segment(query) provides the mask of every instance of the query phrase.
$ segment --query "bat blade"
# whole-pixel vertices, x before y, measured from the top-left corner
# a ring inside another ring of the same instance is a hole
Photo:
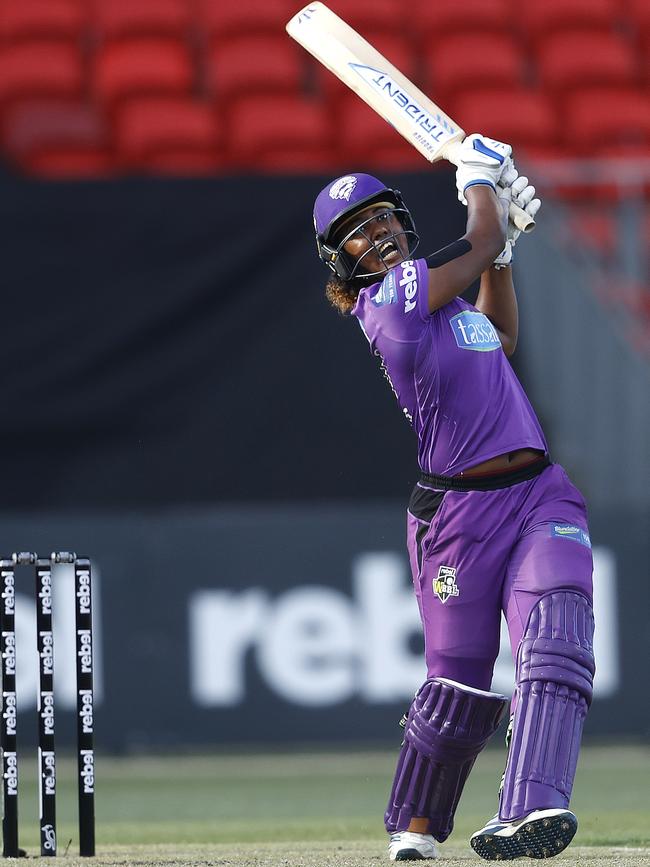
[[[293,38],[385,119],[430,162],[443,158],[446,143],[464,139],[465,132],[368,42],[321,2],[312,2],[296,14],[286,25],[287,32]]]
[[[431,163],[444,158],[456,164],[459,143],[466,137],[464,130],[357,32],[321,2],[311,2],[292,17],[286,26],[287,33],[349,87],[374,110],[388,122]],[[534,228],[534,221],[520,208],[511,203],[510,215],[517,227],[526,233]]]

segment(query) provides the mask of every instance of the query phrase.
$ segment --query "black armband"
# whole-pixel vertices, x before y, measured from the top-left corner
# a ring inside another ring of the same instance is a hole
[[[446,264],[456,258],[458,258],[472,250],[472,244],[465,238],[460,238],[437,251],[425,257],[427,264],[429,268],[436,268]]]

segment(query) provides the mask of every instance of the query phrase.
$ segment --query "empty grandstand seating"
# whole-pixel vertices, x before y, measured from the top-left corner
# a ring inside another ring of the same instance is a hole
[[[234,166],[264,170],[299,172],[326,169],[334,163],[333,140],[333,128],[330,117],[320,101],[291,95],[276,95],[272,97],[258,96],[245,96],[233,101],[228,114],[228,144],[231,161]]]
[[[49,39],[79,40],[87,23],[87,5],[79,0],[0,0],[0,42],[4,41],[13,42],[21,40]]]
[[[178,174],[203,173],[217,170],[224,165],[221,150],[222,135],[220,125],[215,114],[208,105],[188,99],[178,98],[131,99],[117,111],[115,119],[115,143],[117,160],[126,170],[171,172]]]
[[[423,159],[333,76],[285,35],[284,26],[300,5],[293,0],[27,0],[0,0],[0,134],[8,160],[59,172],[78,158],[82,176],[96,165],[99,172],[149,170],[189,172],[261,169],[306,171],[363,162],[366,166],[419,169]],[[481,130],[514,142],[517,153],[548,159],[564,156],[609,155],[650,156],[649,112],[650,68],[650,0],[530,0],[515,8],[512,0],[412,0],[407,9],[402,0],[329,0],[330,5],[466,129]],[[29,122],[34,122],[34,146],[16,150],[16,141],[26,141]],[[53,118],[57,110],[63,114],[58,127]],[[175,127],[187,136],[175,141]]]
[[[458,91],[470,88],[483,88],[495,86],[517,87],[526,81],[526,70],[524,53],[516,39],[508,33],[479,33],[459,34],[443,41],[432,43],[425,53],[426,83],[441,104],[451,107],[450,103]]]
[[[633,89],[617,89],[597,89],[574,93],[567,101],[565,125],[565,143],[569,148],[578,149],[584,154],[593,155],[600,153],[646,152],[650,154],[650,101],[647,90]]]
[[[88,104],[52,101],[45,102],[25,102],[7,111],[4,118],[4,142],[6,151],[12,162],[22,170],[39,175],[84,177],[104,174],[111,171],[113,163],[108,131],[100,114]]]
[[[79,98],[84,90],[85,80],[82,58],[79,52],[71,45],[50,40],[39,40],[14,44],[4,47],[0,53],[0,102],[5,105],[18,99],[30,98]]]
[[[476,31],[481,33],[492,30],[499,32],[510,32],[513,18],[510,0],[465,0],[461,3],[456,0],[416,0],[410,13],[412,23],[417,21],[416,32],[422,41],[444,37],[446,39],[455,34]],[[517,17],[522,13],[518,10]]]
[[[621,19],[621,3],[617,0],[529,0],[517,7],[516,17],[518,26],[522,28],[530,41],[539,42],[555,32],[576,29],[586,32],[593,31],[614,32]]]
[[[568,90],[592,86],[634,85],[638,81],[639,69],[632,46],[624,36],[616,33],[590,32],[576,30],[554,34],[540,44],[537,53],[538,74],[542,85],[560,94]]]
[[[454,118],[468,131],[489,130],[492,137],[514,143],[517,153],[538,158],[544,156],[557,155],[560,140],[559,119],[552,99],[546,94],[535,89],[517,88],[512,89],[500,88],[476,91],[472,89],[458,95],[454,108]]]
[[[266,33],[277,35],[288,19],[296,12],[300,5],[288,0],[248,0],[232,2],[225,0],[195,0],[196,22],[208,41],[223,41],[235,36],[245,36],[257,33]]]
[[[134,0],[94,0],[93,9],[92,25],[96,35],[101,39],[148,36],[177,38],[184,35],[189,29],[192,19],[190,6],[188,0]]]
[[[195,69],[188,47],[180,40],[159,38],[131,38],[99,47],[95,55],[92,84],[95,97],[103,104],[112,105],[118,101],[129,97],[149,95],[183,95],[191,92],[195,83]]]
[[[301,91],[303,76],[303,59],[294,43],[282,35],[258,35],[234,37],[226,42],[218,42],[212,46],[207,56],[208,88],[223,101],[242,93],[286,92],[297,93]]]

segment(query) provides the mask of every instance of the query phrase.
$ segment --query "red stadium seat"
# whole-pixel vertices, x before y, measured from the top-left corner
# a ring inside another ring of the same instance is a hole
[[[516,87],[525,83],[525,65],[522,50],[513,37],[508,34],[488,33],[474,33],[465,35],[458,35],[432,45],[425,56],[428,86],[436,101],[453,116],[453,107],[447,101],[452,93],[474,87]]]
[[[628,20],[642,37],[650,37],[650,4],[645,0],[625,0],[625,8]]]
[[[650,29],[649,29],[646,37],[646,41],[642,49],[641,54],[643,61],[643,66],[641,72],[642,77],[645,82],[647,87],[650,87]]]
[[[196,19],[200,28],[206,35],[209,40],[225,40],[234,36],[245,36],[257,33],[265,33],[276,35],[283,32],[285,24],[300,7],[300,3],[297,4],[291,0],[246,0],[246,2],[226,2],[226,0],[196,0]]]
[[[188,31],[192,18],[188,0],[123,0],[95,0],[94,5],[93,25],[99,37],[109,39],[113,38],[145,36],[178,38]]]
[[[221,131],[216,116],[209,105],[181,98],[132,99],[117,111],[114,120],[115,140],[118,159],[121,165],[129,169],[171,173],[182,175],[214,172],[224,164],[220,151]]]
[[[124,98],[138,96],[169,96],[190,94],[194,83],[194,69],[192,59],[186,46],[176,40],[139,38],[110,43],[96,51],[93,84],[95,92],[101,102],[109,104]]]
[[[599,153],[606,149],[610,154],[616,151],[622,155],[628,150],[632,154],[645,152],[650,157],[650,101],[645,90],[599,89],[573,93],[567,101],[565,115],[565,135],[567,144],[575,148],[581,149],[587,154]]]
[[[558,92],[590,86],[610,86],[633,85],[636,81],[638,72],[635,55],[625,38],[617,34],[577,31],[553,35],[540,44],[537,56],[538,75],[543,85]]]
[[[86,23],[86,5],[79,0],[0,0],[0,40],[10,42],[22,40],[47,39],[78,40]]]
[[[530,153],[538,157],[556,149],[559,139],[558,121],[553,102],[547,94],[531,89],[495,89],[482,91],[471,90],[458,95],[454,105],[454,117],[467,132],[486,131],[495,138],[512,143],[515,154]]]
[[[573,239],[577,243],[588,248],[591,255],[612,257],[616,254],[618,243],[618,228],[616,222],[616,212],[610,207],[597,205],[593,202],[589,202],[586,206],[584,203],[574,204],[567,212],[568,227]]]
[[[368,39],[371,43],[383,56],[412,81],[417,84],[420,78],[420,72],[417,53],[414,49],[412,43],[407,37],[383,32],[368,34]],[[315,60],[310,60],[315,71],[320,91],[329,99],[336,99],[343,94],[349,93],[349,88],[324,66]]]
[[[491,30],[506,31],[512,29],[514,19],[512,4],[507,0],[465,0],[461,3],[456,0],[418,0],[413,5],[412,19],[420,39],[445,38],[458,33],[468,33],[473,31],[484,32]],[[521,9],[517,8],[517,21]]]
[[[284,36],[270,36],[261,34],[231,39],[227,42],[217,42],[209,52],[207,59],[209,87],[221,100],[245,93],[280,91],[299,93],[302,88],[304,67],[303,60],[297,46]]]
[[[51,176],[85,177],[110,172],[113,164],[111,147],[106,127],[101,117],[91,105],[53,101],[17,104],[7,111],[4,120],[4,147],[11,160],[28,173]]]
[[[232,102],[228,114],[229,153],[233,165],[247,170],[284,171],[291,172],[328,170],[333,162],[335,156],[332,148],[333,128],[330,116],[321,102],[290,95],[277,95],[271,98],[267,96],[246,96]]]
[[[55,41],[36,41],[9,45],[0,50],[0,101],[9,102],[16,99],[33,98],[52,98],[75,99],[81,96],[84,86],[84,72],[79,51],[71,45]]]
[[[587,31],[598,30],[612,33],[620,17],[620,0],[528,0],[517,8],[516,20],[518,25],[523,28],[531,41],[538,42],[554,32],[569,29]]]
[[[389,124],[354,94],[350,93],[346,98],[340,100],[337,106],[337,143],[342,164],[355,168],[359,166],[379,170],[427,170],[428,166],[426,159]]]

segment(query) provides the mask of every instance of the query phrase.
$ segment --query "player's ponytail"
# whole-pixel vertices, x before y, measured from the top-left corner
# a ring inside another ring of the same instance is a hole
[[[349,315],[354,307],[361,287],[357,281],[346,281],[334,274],[329,279],[325,288],[325,294],[327,299],[337,311],[343,315]]]

